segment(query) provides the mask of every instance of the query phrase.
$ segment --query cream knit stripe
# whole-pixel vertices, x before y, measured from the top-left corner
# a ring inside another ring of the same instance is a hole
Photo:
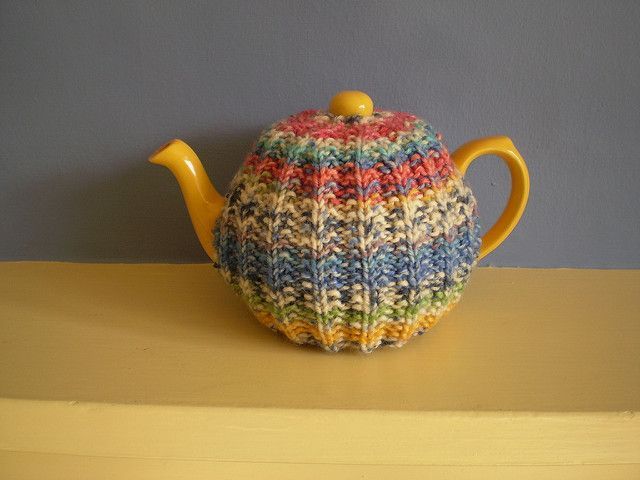
[[[282,189],[282,186],[274,184],[272,188],[262,183],[262,179],[250,173],[246,173],[242,176],[243,184],[243,191],[250,192],[250,196],[246,197],[246,202],[253,201],[265,202],[267,207],[271,207],[277,203],[279,193]],[[427,202],[433,199],[439,201],[445,200],[452,195],[458,195],[463,191],[466,195],[470,192],[459,177],[449,177],[439,188],[429,189],[422,192],[411,190],[408,195],[411,201],[423,200]],[[329,193],[324,198],[329,217],[340,219],[346,214],[359,208],[358,199],[348,199],[337,202],[335,196]],[[296,214],[301,211],[311,212],[317,203],[314,198],[301,198],[293,196],[290,202],[281,202],[281,207],[285,213]],[[390,209],[401,205],[404,195],[395,195],[386,198],[382,198],[382,202],[368,200],[366,204],[381,204]],[[470,211],[467,205],[461,205],[465,213]],[[380,215],[384,215],[385,211],[380,211]],[[253,219],[254,223],[260,220]]]
[[[425,201],[421,197],[409,199],[402,197],[395,197],[387,203],[368,208],[368,218],[372,231],[378,233],[378,237],[369,236],[365,252],[368,256],[374,254],[380,247],[388,245],[404,234],[396,235],[398,229],[405,233],[407,227],[405,220],[395,211],[400,208],[412,212],[415,229],[412,232],[414,249],[443,236],[452,229],[457,229],[468,222],[472,215],[476,204],[456,202],[460,195],[468,195],[469,191],[459,178],[450,182],[451,189],[438,190]],[[303,222],[290,222],[287,228],[290,233],[289,237],[283,237],[274,244],[273,235],[265,235],[263,227],[263,218],[275,216],[269,211],[277,205],[278,215],[286,214],[298,216],[305,215],[311,216],[319,204],[311,199],[285,203],[282,192],[273,192],[259,193],[252,182],[247,182],[241,198],[242,202],[256,202],[260,207],[256,209],[256,214],[246,218],[245,236],[238,236],[238,240],[242,243],[250,241],[263,248],[295,246],[300,248],[313,250],[311,232]],[[323,204],[322,242],[318,244],[317,254],[321,257],[329,255],[333,252],[344,253],[350,237],[345,238],[343,228],[358,221],[357,209],[360,205],[354,200],[340,205]],[[442,206],[454,202],[457,209],[443,209]],[[327,219],[334,223],[326,224]]]

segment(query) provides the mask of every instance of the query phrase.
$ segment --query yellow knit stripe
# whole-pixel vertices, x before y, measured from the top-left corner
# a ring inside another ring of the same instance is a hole
[[[420,331],[424,331],[434,326],[442,316],[452,308],[456,302],[452,302],[440,315],[424,315],[412,323],[400,322],[390,322],[380,323],[373,327],[369,328],[347,324],[339,324],[329,327],[320,328],[316,325],[304,321],[294,320],[286,323],[278,322],[271,314],[264,312],[254,312],[254,314],[263,325],[280,332],[292,341],[299,344],[308,343],[310,337],[322,346],[329,347],[343,343],[347,343],[365,350],[369,350],[376,347],[383,340],[391,340],[398,346],[403,344],[414,335]]]

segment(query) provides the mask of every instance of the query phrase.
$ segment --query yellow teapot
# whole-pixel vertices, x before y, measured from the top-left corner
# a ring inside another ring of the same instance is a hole
[[[477,260],[497,248],[513,230],[525,210],[529,191],[529,177],[525,162],[509,138],[501,136],[473,140],[450,154],[439,133],[423,120],[409,113],[374,109],[372,100],[363,92],[347,91],[336,94],[327,110],[307,110],[278,121],[263,131],[232,182],[225,198],[211,184],[195,152],[181,140],[173,140],[151,155],[150,162],[168,167],[178,180],[199,241],[229,284],[241,295],[260,322],[297,343],[318,345],[332,352],[351,347],[367,352],[384,345],[400,346],[429,328],[459,301],[461,293]],[[497,155],[505,161],[511,174],[511,192],[505,211],[481,239],[479,232],[476,200],[463,178],[468,166],[481,155]]]

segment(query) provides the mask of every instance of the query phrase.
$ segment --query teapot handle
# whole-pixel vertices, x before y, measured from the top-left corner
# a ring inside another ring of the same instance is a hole
[[[501,158],[508,166],[511,178],[511,191],[506,207],[496,222],[485,234],[482,238],[482,243],[479,254],[480,260],[497,248],[508,236],[513,230],[521,218],[527,203],[530,186],[528,169],[524,160],[509,137],[503,136],[494,136],[473,140],[459,147],[451,156],[453,161],[460,173],[464,175],[471,163],[480,156],[487,155],[495,155]]]

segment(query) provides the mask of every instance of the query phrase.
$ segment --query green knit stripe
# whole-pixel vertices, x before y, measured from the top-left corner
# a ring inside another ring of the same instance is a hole
[[[333,309],[322,315],[302,305],[292,304],[280,309],[274,304],[265,301],[263,296],[254,294],[246,297],[249,306],[254,310],[268,313],[278,320],[283,318],[303,320],[311,323],[330,324],[339,319],[349,324],[364,322],[368,325],[376,324],[383,316],[403,319],[414,316],[437,302],[441,304],[437,311],[442,311],[451,301],[459,298],[465,284],[461,282],[456,284],[446,292],[434,292],[432,296],[421,300],[407,308],[396,308],[391,305],[382,305],[363,317],[362,312],[357,310],[340,308]]]

